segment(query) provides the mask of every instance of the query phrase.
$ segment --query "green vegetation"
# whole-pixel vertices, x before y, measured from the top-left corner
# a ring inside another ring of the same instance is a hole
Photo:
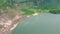
[[[27,9],[23,9],[21,10],[25,13],[23,14],[31,14],[36,13],[34,11]]]
[[[48,12],[55,14],[60,14],[60,10],[51,10]]]
[[[0,10],[2,8],[6,8],[5,2],[6,4],[7,0],[0,0]]]
[[[36,12],[41,12],[39,13],[44,12],[49,12],[50,10],[50,13],[54,12],[55,14],[56,10],[55,12],[56,9],[58,14],[59,12],[58,13],[59,10],[57,9],[60,9],[60,0],[0,0],[0,8],[2,9],[6,9],[11,8],[16,9],[16,8],[20,10],[25,14],[32,14]],[[55,11],[53,11],[53,10],[54,10]],[[52,12],[51,12],[51,11],[52,11]]]

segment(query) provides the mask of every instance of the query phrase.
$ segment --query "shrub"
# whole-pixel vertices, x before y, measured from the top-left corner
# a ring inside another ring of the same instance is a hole
[[[60,10],[51,10],[48,12],[55,14],[60,14]]]

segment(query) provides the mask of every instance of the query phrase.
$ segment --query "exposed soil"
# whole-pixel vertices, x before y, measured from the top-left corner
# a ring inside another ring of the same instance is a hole
[[[18,22],[23,20],[27,17],[20,12],[15,11],[17,10],[14,10],[10,9],[12,10],[9,9],[7,10],[1,10],[0,15],[0,34],[11,34],[12,32],[11,28],[15,26],[14,25],[18,23]],[[8,13],[8,11],[9,11],[9,12]]]
[[[0,34],[12,34],[12,31],[19,22],[31,16],[33,16],[31,15],[23,15],[23,13],[22,12],[18,12],[17,10],[12,9],[8,9],[6,10],[0,10],[1,11],[0,14]],[[33,15],[34,16],[38,14],[36,13],[37,14],[33,14]]]

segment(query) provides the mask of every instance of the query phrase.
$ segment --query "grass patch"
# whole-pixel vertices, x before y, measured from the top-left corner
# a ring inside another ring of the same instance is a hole
[[[36,13],[34,11],[27,9],[21,9],[24,14],[31,14]]]

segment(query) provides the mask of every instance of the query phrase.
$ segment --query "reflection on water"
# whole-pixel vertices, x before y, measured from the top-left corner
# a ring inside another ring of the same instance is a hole
[[[44,13],[42,14],[41,14],[37,16],[33,16],[29,18],[28,18],[21,23],[20,22],[14,30],[13,30],[12,34],[60,34],[60,14],[54,14],[48,13]]]

